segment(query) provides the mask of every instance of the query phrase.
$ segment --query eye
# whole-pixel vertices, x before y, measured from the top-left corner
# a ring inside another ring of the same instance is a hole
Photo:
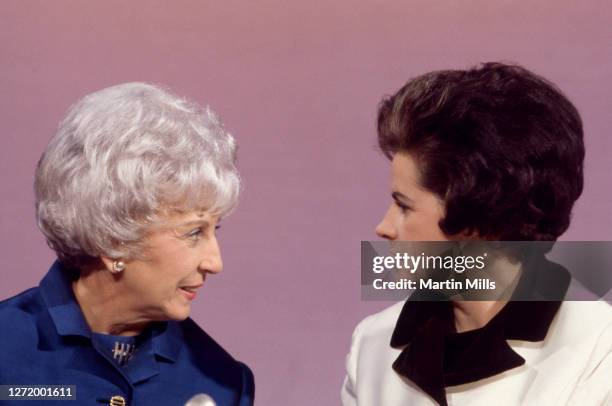
[[[197,228],[188,233],[187,236],[190,240],[196,241],[200,239],[203,233],[203,232],[202,228]]]
[[[402,213],[402,214],[406,214],[408,212],[412,210],[413,209],[409,206],[397,200],[394,200],[395,205],[399,208]]]

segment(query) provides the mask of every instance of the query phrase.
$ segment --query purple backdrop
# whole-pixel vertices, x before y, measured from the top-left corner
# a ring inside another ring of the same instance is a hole
[[[34,223],[32,185],[34,165],[68,106],[84,94],[117,83],[136,80],[163,84],[215,109],[239,141],[239,164],[246,185],[239,209],[224,222],[221,238],[226,270],[211,279],[194,306],[193,317],[234,355],[251,365],[256,375],[258,405],[336,405],[352,329],[359,319],[388,303],[362,303],[359,298],[359,240],[374,238],[373,229],[388,204],[388,164],[375,149],[374,111],[381,96],[397,89],[409,77],[433,69],[467,67],[484,60],[516,61],[556,82],[576,104],[585,122],[587,150],[586,189],[576,208],[572,227],[564,239],[609,240],[612,223],[612,194],[609,190],[612,75],[612,8],[607,1],[533,1],[518,8],[515,1],[450,1],[358,2],[350,0],[294,2],[278,1],[78,1],[40,1],[8,0],[0,4],[0,124],[2,131],[0,158],[1,205],[0,266],[2,273],[0,297],[8,297],[38,283],[53,259]]]

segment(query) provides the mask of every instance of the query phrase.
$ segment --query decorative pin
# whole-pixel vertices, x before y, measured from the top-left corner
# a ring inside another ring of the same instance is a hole
[[[109,406],[127,406],[127,404],[125,400],[126,399],[121,396],[117,396],[114,396],[110,399]]]
[[[123,343],[116,340],[114,347],[112,351],[114,359],[118,362],[118,364],[122,366],[126,364],[130,360],[134,354],[135,350],[135,345],[131,344]]]

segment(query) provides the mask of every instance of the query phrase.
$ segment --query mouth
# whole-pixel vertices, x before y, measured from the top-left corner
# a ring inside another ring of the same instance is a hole
[[[197,285],[189,286],[182,286],[177,289],[189,300],[194,300],[197,294],[197,289],[198,289],[203,285],[201,284]]]

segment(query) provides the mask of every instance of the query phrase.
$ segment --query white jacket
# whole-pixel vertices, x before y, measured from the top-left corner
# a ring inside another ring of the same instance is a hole
[[[446,398],[449,405],[459,406],[464,405],[577,405],[581,406],[602,405],[612,405],[612,306],[605,302],[563,302],[549,328],[544,341],[534,342],[507,340],[510,347],[527,361],[523,365],[475,382],[446,388]],[[417,386],[397,373],[391,366],[402,350],[390,347],[391,337],[404,303],[398,303],[380,312],[368,317],[359,323],[353,334],[351,348],[346,361],[347,372],[341,392],[342,403],[346,406],[429,406],[438,404]]]

